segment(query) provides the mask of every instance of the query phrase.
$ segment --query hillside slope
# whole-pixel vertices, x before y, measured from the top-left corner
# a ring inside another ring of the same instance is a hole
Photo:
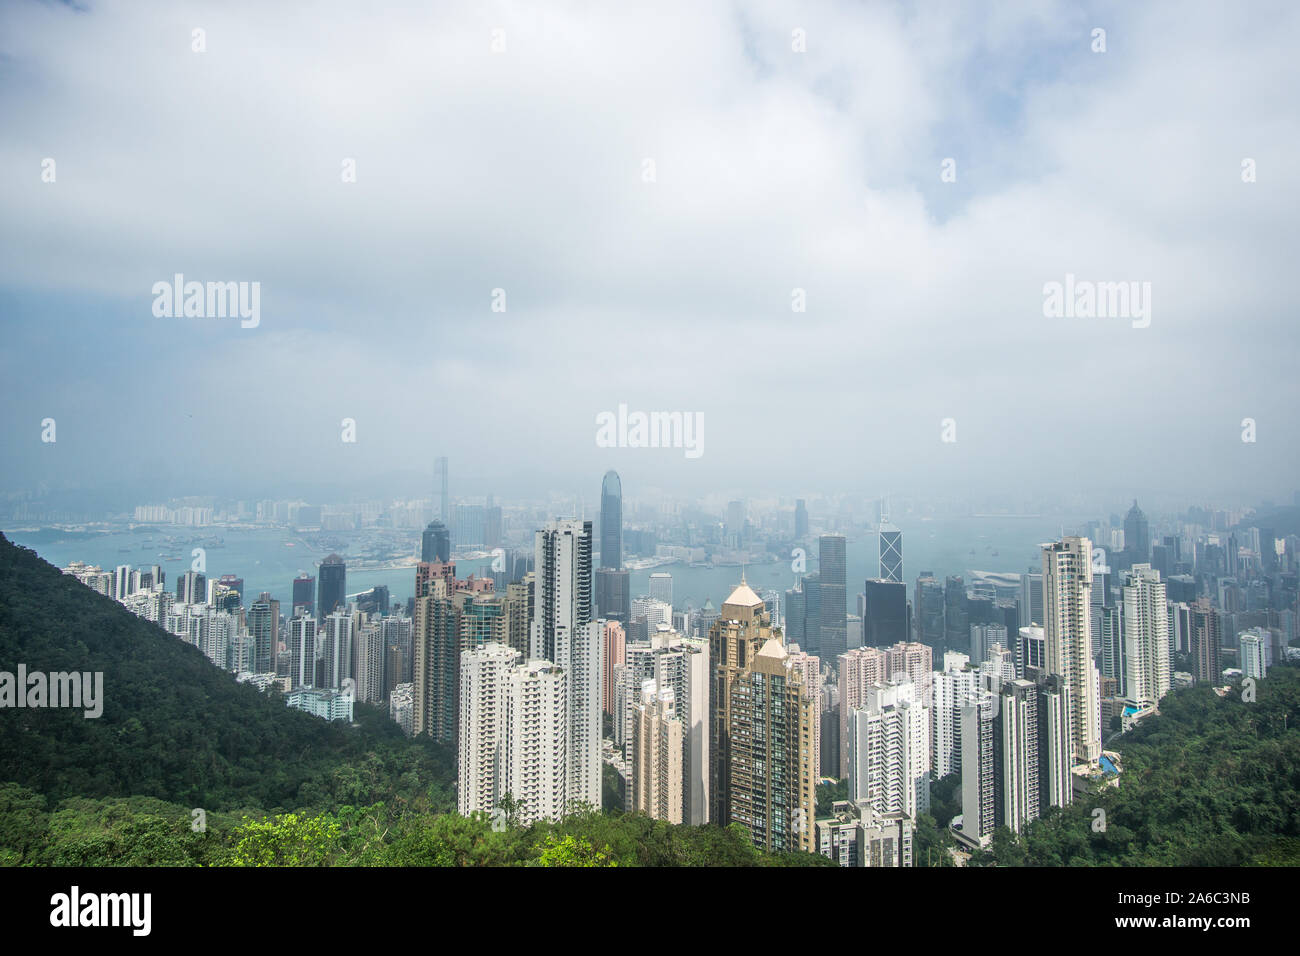
[[[30,672],[103,671],[103,714],[88,720],[81,710],[0,708],[0,781],[13,781],[54,801],[69,797],[151,797],[182,805],[217,810],[237,807],[290,808],[421,798],[429,786],[449,791],[454,775],[449,756],[427,741],[410,741],[378,708],[358,708],[360,727],[343,727],[286,707],[279,695],[264,695],[213,665],[198,650],[93,591],[0,535],[0,671],[15,672],[21,662]]]

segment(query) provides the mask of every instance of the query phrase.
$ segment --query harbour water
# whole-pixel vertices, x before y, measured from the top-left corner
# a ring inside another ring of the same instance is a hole
[[[110,570],[121,563],[140,568],[160,563],[170,587],[191,566],[190,548],[206,540],[205,555],[209,577],[232,574],[245,580],[245,603],[264,590],[287,605],[291,599],[292,580],[300,573],[316,574],[316,564],[331,552],[314,546],[308,537],[282,529],[248,528],[201,529],[141,527],[118,533],[66,532],[53,529],[5,531],[6,537],[60,568],[78,560]],[[925,520],[902,525],[904,572],[910,595],[916,576],[927,570],[940,577],[979,571],[1021,572],[1039,566],[1039,544],[1075,530],[1087,517],[991,516]],[[663,570],[673,576],[674,607],[701,606],[710,599],[717,607],[741,579],[742,568],[675,564],[631,571],[631,596],[647,593],[650,573]],[[878,540],[873,533],[850,538],[847,549],[847,610],[856,614],[856,596],[867,578],[877,576]],[[349,560],[346,591],[355,593],[386,584],[394,602],[404,602],[414,591],[414,567],[360,570]],[[796,577],[790,555],[781,561],[744,567],[745,580],[757,591],[791,588]],[[457,559],[458,576],[487,572],[491,558]],[[807,572],[817,570],[816,540],[806,551]],[[410,553],[418,547],[418,533],[411,532]],[[221,538],[221,546],[211,546],[214,538]],[[349,559],[346,547],[338,553]]]

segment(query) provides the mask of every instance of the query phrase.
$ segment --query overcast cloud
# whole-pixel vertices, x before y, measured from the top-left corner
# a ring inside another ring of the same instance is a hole
[[[595,490],[605,467],[621,471],[625,490],[965,494],[1167,493],[1197,500],[1288,497],[1297,484],[1295,281],[1300,11],[1294,4],[650,3],[494,4],[86,3],[22,3],[0,7],[0,315],[5,327],[2,461],[6,490],[62,478],[138,484],[149,493],[291,491],[295,480],[356,483],[395,472],[430,473],[435,454],[450,456],[458,494]],[[237,320],[155,318],[151,286],[179,272],[189,279],[261,282],[261,325],[243,330]],[[703,413],[704,451],[596,448],[595,416],[618,407]],[[1150,327],[1119,318],[1046,319],[1042,286],[1065,278],[1151,282]],[[58,421],[57,445],[39,442],[44,417]],[[340,442],[342,418],[357,420],[357,443]],[[940,441],[943,418],[956,419],[956,443]],[[1258,442],[1241,441],[1244,417],[1256,419]],[[1242,183],[1242,159],[1255,160],[1258,182]],[[356,183],[341,182],[343,159],[356,159]],[[45,157],[57,161],[57,182],[41,182]],[[794,288],[806,290],[807,312],[791,312]],[[941,162],[952,157],[958,178],[941,183]],[[1106,53],[1092,52],[1095,27],[1106,29]],[[192,51],[192,29],[205,30],[206,53]],[[496,288],[506,290],[507,312],[490,309]],[[791,50],[794,29],[806,31],[806,53]],[[492,52],[493,29],[504,30],[506,52]]]

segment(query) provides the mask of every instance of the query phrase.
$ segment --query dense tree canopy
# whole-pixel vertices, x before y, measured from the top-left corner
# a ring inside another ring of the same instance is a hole
[[[1004,830],[996,834],[991,852],[971,862],[1002,865],[1211,866],[1252,865],[1295,865],[1300,858],[1300,669],[1278,664],[1257,685],[1253,700],[1238,686],[1222,697],[1205,685],[1173,692],[1161,702],[1160,712],[1106,745],[1122,754],[1123,770],[1118,787],[1102,786],[1093,797],[1077,797],[1072,805],[1031,824],[1020,837]]]

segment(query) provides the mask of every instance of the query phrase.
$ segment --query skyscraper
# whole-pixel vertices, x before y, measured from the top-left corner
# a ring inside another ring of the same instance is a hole
[[[653,572],[649,578],[649,597],[655,600],[660,601],[672,606],[673,602],[673,582],[672,575],[667,572]]]
[[[839,706],[838,725],[839,750],[833,776],[844,777],[848,775],[850,763],[850,724],[853,712],[866,704],[868,690],[874,685],[886,683],[889,676],[889,656],[884,649],[876,647],[862,647],[849,650],[839,656],[837,663],[838,695]]]
[[[291,689],[316,686],[316,652],[317,622],[309,613],[293,619],[290,624],[290,669]]]
[[[1103,676],[1114,680],[1118,696],[1125,697],[1128,674],[1127,667],[1127,649],[1122,629],[1120,608],[1116,606],[1093,607],[1093,629],[1101,659],[1100,672]]]
[[[511,794],[519,803],[519,822],[525,826],[539,819],[559,820],[572,808],[573,796],[570,786],[572,763],[569,752],[568,677],[563,668],[544,660],[532,660],[508,670],[506,751],[504,760],[505,784],[500,790]]]
[[[1058,542],[1042,545],[1044,624],[1048,671],[1062,678],[1069,699],[1069,719],[1072,756],[1076,763],[1096,766],[1101,753],[1100,706],[1098,696],[1098,678],[1091,651],[1091,603],[1092,569],[1091,542],[1087,538],[1070,536]]]
[[[386,646],[384,642],[384,628],[379,620],[371,619],[356,631],[353,648],[355,663],[353,669],[356,702],[379,703],[385,700],[387,692],[385,684]]]
[[[962,758],[961,739],[962,707],[976,699],[976,691],[979,685],[979,672],[971,666],[967,656],[954,650],[943,655],[943,669],[933,675],[932,716],[932,769],[936,780],[960,771]]]
[[[621,569],[623,552],[621,480],[616,471],[608,470],[602,479],[600,520],[601,530],[600,550],[601,558],[601,568]]]
[[[802,582],[803,601],[804,607],[803,640],[798,643],[807,651],[822,656],[821,645],[822,588],[819,571],[806,576]]]
[[[438,519],[445,524],[451,520],[449,497],[448,458],[440,457],[435,460],[435,474],[436,490],[439,495],[439,510]]]
[[[312,614],[315,606],[315,577],[303,574],[295,578],[292,585],[292,616],[298,616],[302,614]]]
[[[929,790],[931,715],[923,692],[904,675],[886,684],[874,684],[868,690],[865,705],[852,712],[848,727],[849,798],[855,803],[867,803],[879,814],[902,812],[914,820],[930,808]]]
[[[746,519],[745,514],[745,502],[738,500],[728,501],[726,524],[725,528],[727,536],[734,539],[734,545],[740,545],[744,536]]]
[[[903,544],[901,531],[887,521],[883,516],[879,529],[879,578],[884,580],[903,584]]]
[[[906,585],[900,581],[877,580],[867,580],[864,585],[863,643],[868,646],[880,647],[908,640],[910,636],[906,590]]]
[[[632,776],[634,809],[653,818],[676,824],[685,823],[683,783],[683,722],[677,715],[672,687],[660,688],[654,680],[646,680],[640,694],[640,702],[633,705]]]
[[[269,592],[262,592],[256,601],[250,605],[247,616],[247,625],[249,633],[254,639],[254,659],[256,670],[263,673],[273,670],[275,654],[278,649],[279,602],[271,598]]]
[[[1201,597],[1189,606],[1191,655],[1194,679],[1199,682],[1217,683],[1222,678],[1221,643],[1221,628],[1219,616],[1207,597]]]
[[[353,639],[352,616],[343,608],[332,613],[320,622],[318,641],[321,649],[318,655],[323,659],[323,679],[317,686],[324,689],[337,690],[342,688],[344,681],[352,677]]]
[[[945,610],[945,650],[955,650],[963,652],[969,650],[969,617],[964,579],[960,576],[948,576],[945,580],[944,590]]]
[[[794,535],[796,541],[802,541],[807,537],[809,530],[808,514],[804,499],[797,499],[794,514]]]
[[[945,609],[943,587],[929,571],[922,573],[916,580],[914,602],[916,625],[916,640],[941,650],[944,645],[944,613]]]
[[[338,609],[346,607],[346,566],[344,560],[336,553],[332,553],[322,561],[319,567],[319,601],[317,611],[317,618],[323,621],[329,614]]]
[[[1039,694],[1035,684],[1027,680],[1015,679],[1001,683],[999,705],[994,721],[994,760],[995,816],[997,824],[1018,833],[1030,820],[1037,819],[1042,808],[1040,770],[1039,731]]]
[[[626,569],[601,567],[595,571],[595,593],[596,613],[602,618],[617,621],[626,626],[631,622],[630,595],[630,574]]]
[[[492,813],[505,795],[507,740],[511,707],[509,695],[512,688],[510,673],[520,660],[519,652],[500,644],[490,643],[466,652],[461,659],[459,711],[457,810],[463,817],[479,811]],[[525,798],[525,794],[518,794],[515,799]]]
[[[1267,675],[1268,663],[1268,649],[1270,642],[1269,629],[1257,627],[1238,634],[1238,642],[1242,675],[1247,678],[1262,679]]]
[[[450,533],[446,525],[441,521],[433,521],[428,524],[422,534],[421,562],[450,562],[451,558]]]
[[[1019,637],[1016,655],[1016,669],[1017,677],[1025,677],[1029,667],[1046,669],[1046,640],[1043,626],[1026,626],[1019,629]]]
[[[970,658],[973,665],[978,666],[988,659],[990,648],[995,644],[1005,648],[1011,647],[1008,637],[1007,628],[1002,624],[971,624],[970,629]]]
[[[451,599],[455,584],[454,565],[420,565],[417,571],[417,585],[412,632],[413,680],[413,734],[430,736],[447,746],[456,743],[459,699],[460,658],[455,609]],[[447,568],[450,575],[419,573],[428,568]]]
[[[997,824],[996,806],[995,719],[998,707],[997,694],[987,689],[977,686],[974,697],[962,703],[960,722],[962,819],[961,833],[966,842],[982,847],[988,847]]]
[[[1171,680],[1169,626],[1166,591],[1159,572],[1146,563],[1137,563],[1125,574],[1123,626],[1126,664],[1125,697],[1139,707],[1154,706],[1169,692]]]
[[[790,664],[789,656],[778,640],[770,637],[730,682],[728,733],[727,822],[742,824],[756,847],[769,851],[813,851],[816,769],[814,762],[813,722],[816,718],[816,702],[804,687],[802,674]],[[744,594],[734,593],[723,609],[735,602],[743,605],[754,592],[742,584]]]
[[[806,614],[806,600],[804,592],[801,586],[785,591],[785,615],[783,625],[783,635],[787,644],[796,643],[802,647],[806,646],[805,618]]]
[[[1043,621],[1043,604],[1042,577],[1041,573],[1028,572],[1021,574],[1021,592],[1018,604],[1020,626],[1041,625]]]
[[[821,592],[820,635],[817,654],[832,660],[847,649],[846,617],[847,613],[846,587],[847,576],[846,538],[837,534],[826,534],[819,537],[819,565],[818,576]]]
[[[673,696],[674,717],[682,722],[681,760],[683,821],[695,826],[709,821],[709,737],[711,722],[709,695],[710,673],[708,647],[703,640],[684,637],[668,627],[660,627],[644,642],[630,643],[625,646],[625,664],[617,676],[614,724],[615,742],[635,765],[633,746],[637,706],[643,703],[643,690],[652,681],[659,692],[670,691]]]
[[[177,602],[187,604],[201,604],[206,602],[207,582],[206,575],[201,572],[190,570],[177,579]]]
[[[602,711],[616,721],[622,719],[616,708],[619,669],[625,664],[626,636],[624,628],[616,621],[607,621],[604,632],[604,647],[602,661]]]
[[[761,649],[772,637],[770,618],[760,598],[743,581],[724,602],[720,614],[709,630],[709,657],[713,678],[711,686],[710,772],[710,821],[725,827],[731,822],[729,788],[732,773],[731,726],[732,687],[738,681]]]
[[[1133,505],[1124,518],[1125,551],[1129,553],[1131,564],[1148,562],[1151,556],[1150,537],[1148,520],[1134,499]]]
[[[1073,794],[1070,769],[1072,765],[1070,737],[1068,693],[1061,678],[1037,667],[1027,667],[1024,679],[1034,684],[1038,693],[1037,712],[1038,725],[1039,781],[1040,815],[1050,807],[1066,806],[1072,802]]]
[[[566,751],[567,777],[566,806],[583,802],[597,808],[601,805],[601,712],[602,658],[606,621],[592,621],[591,608],[592,574],[592,522],[563,518],[549,523],[535,534],[535,563],[536,571],[534,613],[530,636],[530,659],[550,662],[563,670],[566,695]]]

